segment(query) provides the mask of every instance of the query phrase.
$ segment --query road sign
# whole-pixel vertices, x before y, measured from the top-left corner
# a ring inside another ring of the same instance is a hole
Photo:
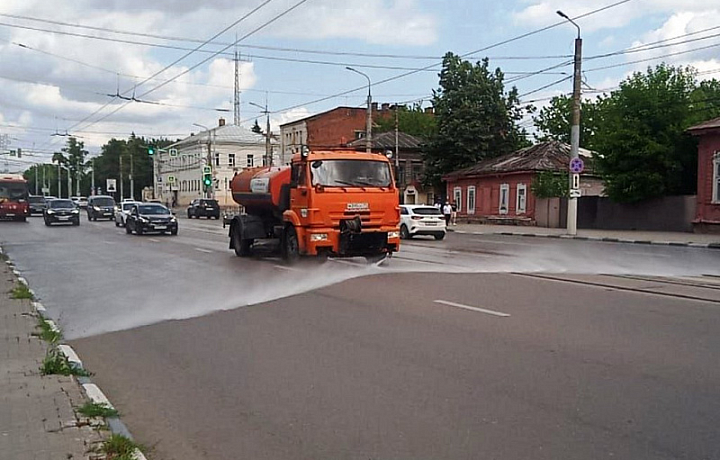
[[[584,163],[582,159],[578,157],[576,158],[572,158],[570,162],[569,167],[570,171],[577,174],[582,173],[584,169]]]
[[[572,184],[571,189],[579,189],[580,187],[580,175],[576,173],[574,174],[572,174]]]
[[[173,148],[170,148],[168,152],[170,157],[175,157],[179,154],[178,153],[177,149]]]
[[[114,193],[117,191],[116,188],[116,179],[106,179],[106,191],[109,193]]]
[[[167,178],[167,182],[170,184],[171,184],[175,183],[176,179],[175,176],[171,175],[170,174]]]
[[[43,187],[42,189],[42,193],[46,195],[50,193],[50,188],[46,187]]]
[[[211,167],[209,166],[203,166],[202,170],[203,174],[210,174],[211,172]]]
[[[570,198],[580,198],[581,196],[581,190],[577,189],[571,189],[570,192]]]

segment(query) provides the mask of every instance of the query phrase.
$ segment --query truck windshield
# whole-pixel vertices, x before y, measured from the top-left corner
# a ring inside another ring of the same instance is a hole
[[[14,201],[19,200],[27,200],[28,196],[28,192],[27,185],[22,182],[12,182],[9,181],[5,182],[0,182],[0,199],[2,199]]]
[[[361,160],[319,160],[311,162],[311,168],[312,186],[318,185],[330,187],[336,186],[340,187],[344,186],[375,187],[389,187],[392,182],[392,178],[389,166],[386,162],[381,161]]]

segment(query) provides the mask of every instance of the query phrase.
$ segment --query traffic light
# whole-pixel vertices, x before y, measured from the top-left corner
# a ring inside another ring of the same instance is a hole
[[[148,155],[152,156],[153,155],[156,153],[156,147],[151,145],[147,147]]]
[[[212,185],[212,172],[210,167],[208,166],[204,166],[203,169],[203,183],[205,187],[211,187]]]

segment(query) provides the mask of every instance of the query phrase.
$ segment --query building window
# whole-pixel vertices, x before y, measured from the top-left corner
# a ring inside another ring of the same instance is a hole
[[[235,155],[234,153],[230,153],[229,155],[228,153],[228,165],[230,168],[234,168],[235,166]]]
[[[523,214],[526,212],[527,194],[527,188],[526,184],[517,184],[516,208],[516,214]]]
[[[248,154],[247,157],[247,167],[250,168],[254,167],[254,155],[252,154]]]
[[[499,214],[507,214],[509,205],[509,184],[500,184],[499,210]]]
[[[714,155],[713,162],[713,183],[712,204],[720,204],[720,151],[716,151]]]
[[[461,187],[454,187],[453,192],[453,201],[457,208],[457,212],[461,212],[462,195],[462,191]]]
[[[220,165],[220,153],[215,153],[214,158],[214,163],[216,167],[219,167]]]
[[[474,214],[475,212],[476,198],[476,190],[475,186],[469,186],[467,190],[467,214]]]

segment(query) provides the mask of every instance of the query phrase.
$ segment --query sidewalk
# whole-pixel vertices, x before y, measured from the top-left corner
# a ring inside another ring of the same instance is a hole
[[[449,231],[460,233],[517,236],[524,236],[558,238],[563,238],[624,243],[652,244],[712,248],[720,249],[720,235],[701,234],[676,232],[629,231],[613,230],[594,230],[578,229],[575,237],[567,235],[566,229],[534,227],[530,226],[492,225],[480,224],[460,224],[448,227]]]
[[[32,335],[36,330],[37,321],[31,300],[14,300],[9,293],[16,284],[16,278],[7,264],[0,264],[0,459],[24,460],[89,459],[105,458],[91,452],[103,439],[102,434],[87,424],[89,420],[75,413],[74,408],[81,407],[87,400],[75,378],[56,375],[41,376],[39,369],[48,345],[39,338]]]

